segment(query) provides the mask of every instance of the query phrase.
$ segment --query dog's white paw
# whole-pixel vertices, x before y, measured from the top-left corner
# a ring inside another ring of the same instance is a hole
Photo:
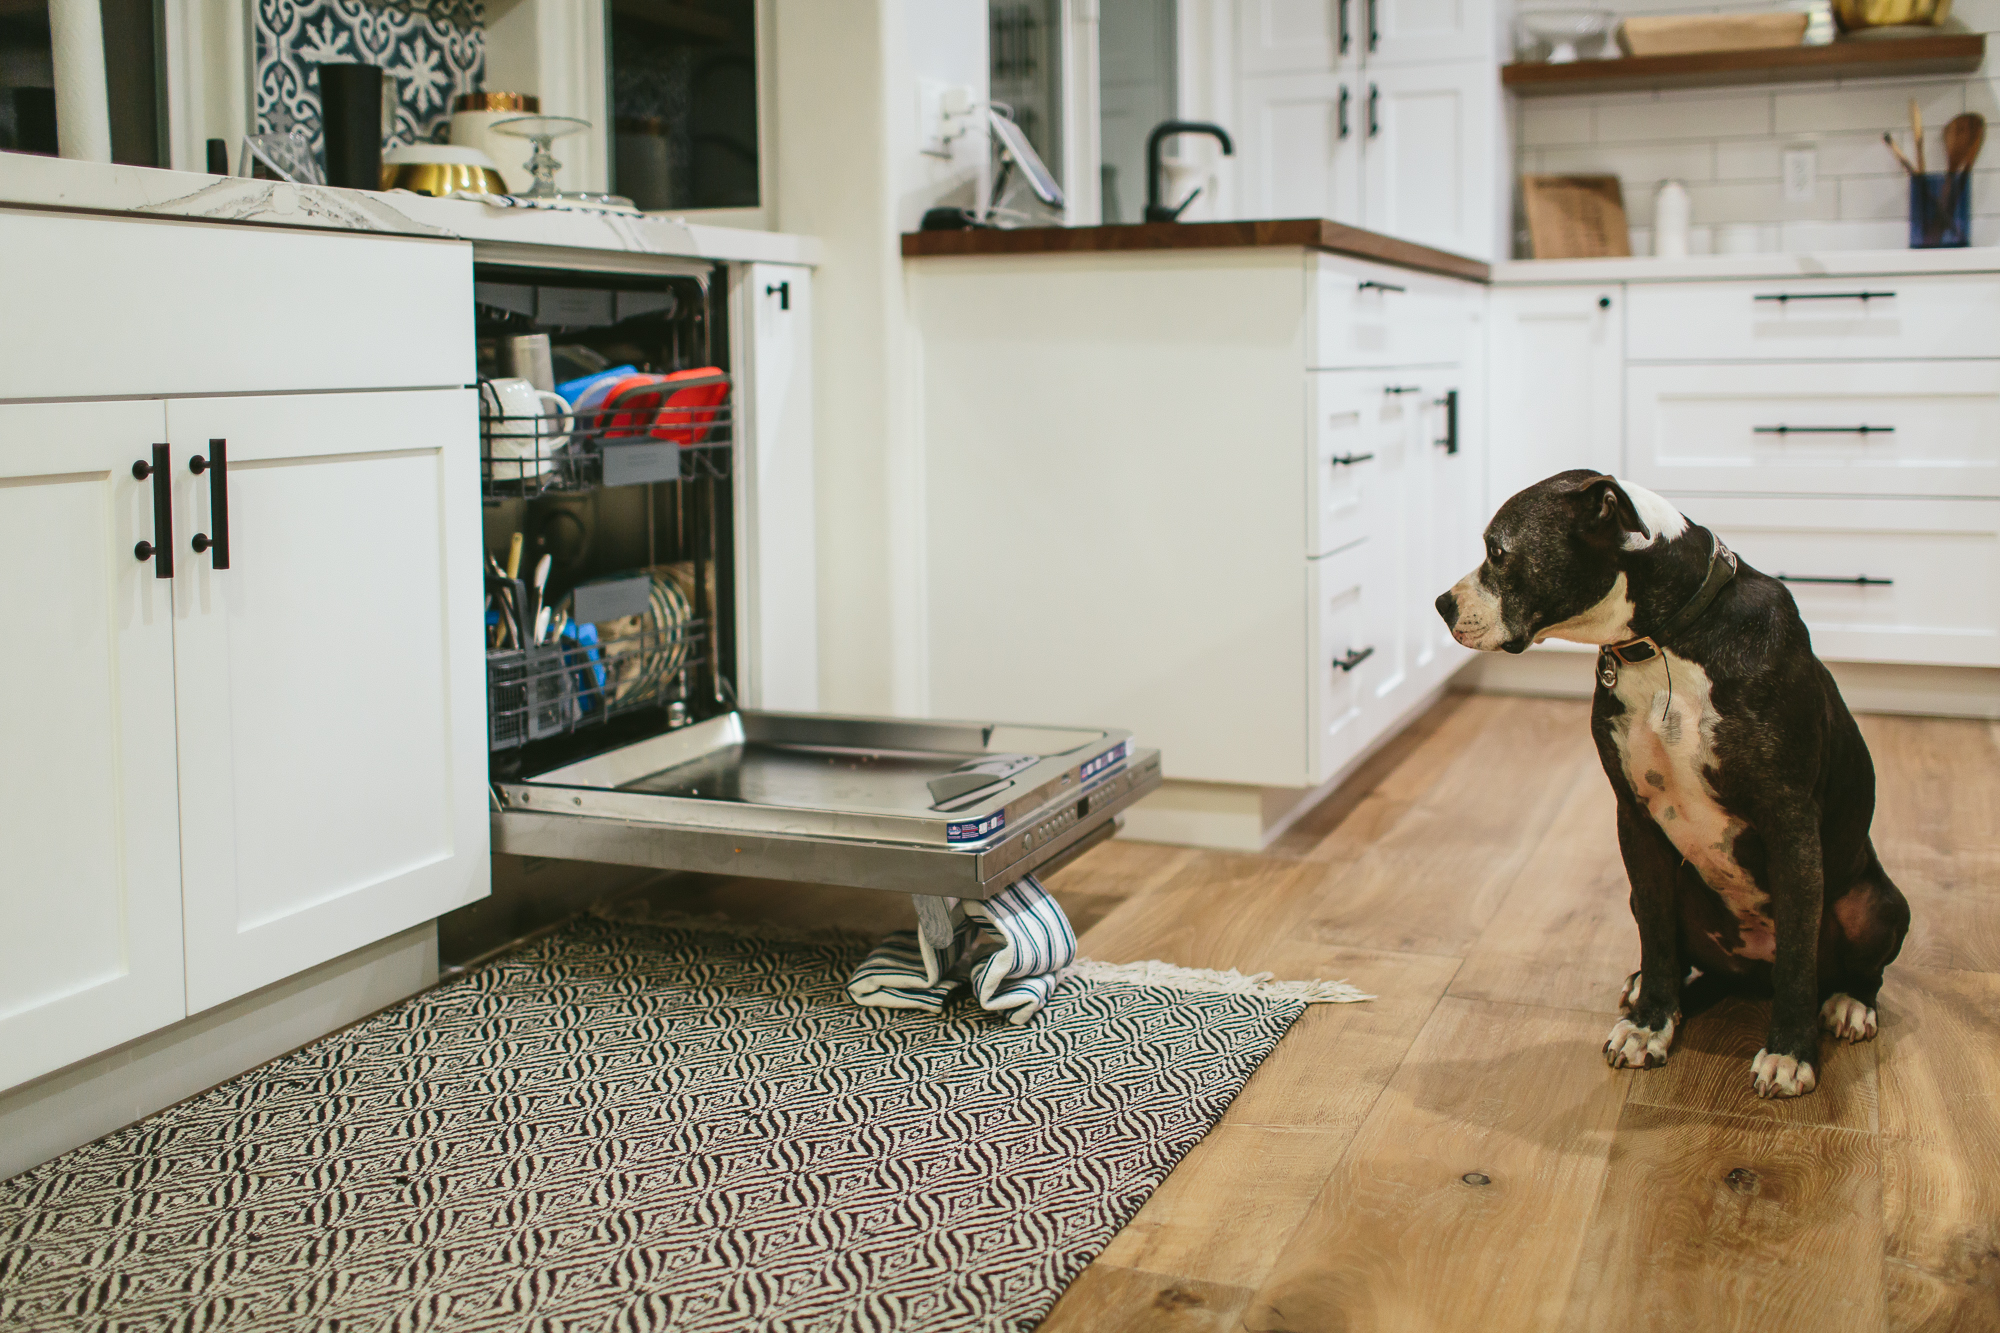
[[[1641,992],[1642,980],[1642,973],[1634,972],[1627,979],[1619,995],[1617,1003],[1621,1012],[1630,1012],[1637,1002]]]
[[[1876,1036],[1878,1028],[1876,1011],[1866,1004],[1843,993],[1835,993],[1826,1000],[1820,1012],[1821,1024],[1826,1031],[1849,1043],[1869,1040]]]
[[[1816,1085],[1816,1074],[1811,1063],[1797,1060],[1793,1057],[1775,1055],[1761,1049],[1751,1061],[1755,1093],[1762,1098],[1789,1098],[1811,1093]]]
[[[1648,1068],[1666,1063],[1675,1032],[1675,1020],[1670,1018],[1657,1030],[1636,1025],[1630,1019],[1620,1019],[1611,1030],[1604,1048],[1605,1057],[1612,1068]]]

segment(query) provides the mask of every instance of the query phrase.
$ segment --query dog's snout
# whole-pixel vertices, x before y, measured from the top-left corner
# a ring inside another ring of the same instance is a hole
[[[1448,590],[1437,597],[1434,605],[1448,628],[1455,628],[1458,615],[1458,607],[1456,598],[1453,592]]]

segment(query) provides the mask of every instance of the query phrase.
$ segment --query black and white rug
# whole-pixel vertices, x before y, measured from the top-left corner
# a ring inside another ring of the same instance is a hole
[[[844,984],[869,945],[856,937],[779,937],[713,922],[637,923],[587,918],[502,960],[0,1185],[0,1327],[42,1329],[1028,1330],[1216,1120],[1309,1000],[1362,998],[1352,991],[1158,968],[1084,965],[1027,1027],[964,1005],[940,1015],[856,1007]]]

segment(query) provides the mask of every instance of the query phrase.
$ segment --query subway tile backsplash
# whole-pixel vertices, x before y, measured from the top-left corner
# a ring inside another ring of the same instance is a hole
[[[1653,194],[1663,180],[1678,179],[1688,187],[1692,208],[1691,249],[1709,250],[1714,227],[1756,223],[1763,249],[1790,251],[1901,248],[1907,244],[1907,178],[1879,137],[1890,129],[1907,152],[1908,103],[1914,96],[1924,112],[1928,166],[1942,169],[1942,125],[1959,111],[1977,111],[1994,123],[1995,144],[2000,144],[2000,66],[1990,53],[1987,68],[1976,75],[1912,80],[1865,80],[1516,100],[1517,173],[1620,175],[1636,254],[1650,254]],[[1994,169],[1976,171],[1972,183],[1973,245],[2000,245],[2000,147],[1990,146],[1984,158]],[[1811,201],[1787,202],[1782,185],[1782,153],[1794,147],[1814,150],[1816,187]],[[1988,33],[1990,44],[2000,53],[2000,0],[1957,0],[1952,27]],[[1764,3],[1677,3],[1673,0],[1612,0],[1620,14],[1770,8]],[[1517,236],[1517,255],[1529,254],[1525,228]]]

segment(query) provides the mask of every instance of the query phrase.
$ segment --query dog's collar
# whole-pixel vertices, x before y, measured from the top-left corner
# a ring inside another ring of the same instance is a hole
[[[1711,530],[1712,549],[1705,579],[1692,597],[1655,635],[1635,637],[1619,643],[1603,645],[1600,650],[1599,680],[1607,689],[1616,684],[1618,664],[1634,665],[1655,659],[1662,651],[1657,639],[1674,635],[1690,626],[1709,608],[1725,586],[1735,577],[1738,571],[1738,559]]]

